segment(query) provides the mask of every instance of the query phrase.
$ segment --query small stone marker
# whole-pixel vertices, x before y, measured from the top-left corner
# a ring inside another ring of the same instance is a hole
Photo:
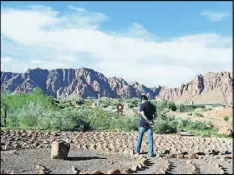
[[[70,148],[70,144],[62,141],[53,141],[51,147],[51,158],[54,159],[66,159],[68,155]]]

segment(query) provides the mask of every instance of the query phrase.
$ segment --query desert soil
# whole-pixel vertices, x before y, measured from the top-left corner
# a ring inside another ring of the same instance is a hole
[[[218,107],[217,108],[213,108],[212,110],[204,112],[198,112],[204,116],[205,117],[200,117],[192,115],[189,115],[188,112],[181,113],[179,112],[172,112],[171,110],[170,114],[175,115],[173,116],[178,117],[184,119],[189,119],[193,121],[210,122],[211,122],[214,127],[219,129],[225,127],[232,128],[232,119],[233,113],[232,108],[228,108]],[[224,120],[224,116],[228,116],[229,118],[229,120],[227,121]]]

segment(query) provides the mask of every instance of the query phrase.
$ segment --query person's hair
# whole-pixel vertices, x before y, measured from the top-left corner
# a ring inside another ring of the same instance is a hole
[[[148,100],[147,96],[146,95],[142,95],[141,98],[143,100]]]

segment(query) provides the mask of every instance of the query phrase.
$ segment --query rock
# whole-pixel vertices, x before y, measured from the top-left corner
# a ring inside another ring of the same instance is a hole
[[[4,147],[5,152],[6,150],[10,150],[11,148],[10,144],[7,143]]]
[[[134,172],[130,169],[126,169],[128,170],[124,170],[120,173],[123,174],[129,174]]]
[[[14,141],[15,139],[11,137],[6,140],[10,141]]]
[[[170,150],[164,150],[160,153],[165,154],[170,154]]]
[[[49,141],[47,140],[43,140],[43,144],[49,144]]]
[[[54,159],[66,159],[70,149],[70,144],[65,142],[60,142],[54,141],[53,143],[52,141],[51,148],[51,158]]]
[[[213,165],[217,168],[220,168],[220,164],[217,163]]]
[[[121,174],[120,170],[116,169],[112,169],[108,171],[107,170],[107,174]]]
[[[143,168],[142,164],[138,164],[138,168],[141,169]]]
[[[39,173],[37,174],[45,174],[45,170],[41,169],[39,169]]]
[[[168,153],[167,158],[173,158],[175,156],[173,154],[169,154]]]
[[[25,149],[29,147],[28,143],[23,143],[22,148]]]
[[[193,161],[190,160],[186,161],[186,164],[191,164],[192,162]]]
[[[39,146],[41,144],[38,142],[34,143],[33,145],[35,148]]]
[[[138,166],[136,165],[135,165],[131,167],[131,169],[134,173],[135,172],[138,170]]]
[[[91,144],[90,147],[91,150],[95,150],[97,147],[95,144]]]
[[[224,159],[234,159],[230,156],[225,156]]]
[[[105,174],[103,172],[96,170],[97,171],[94,171],[90,174]]]
[[[193,154],[188,154],[188,158],[191,159],[198,159],[198,156],[197,155],[192,153]]]
[[[220,172],[220,174],[224,174],[225,173],[223,169],[221,169]]]
[[[15,174],[14,171],[5,170],[1,170],[0,173],[1,174]]]
[[[45,170],[47,168],[45,166],[38,164],[36,167],[36,169],[41,170],[39,169]]]
[[[166,174],[166,171],[162,169],[160,169],[160,174]]]
[[[44,166],[39,164],[36,166],[37,167],[35,168],[39,170],[39,174],[49,174],[50,171]]]
[[[20,144],[16,142],[14,146],[15,149],[21,149],[22,147]]]
[[[217,155],[221,152],[214,150],[212,150],[212,154],[215,155]]]
[[[195,171],[196,173],[197,167],[193,165],[191,169],[194,173]]]
[[[184,156],[183,154],[178,154],[176,157],[181,159],[185,157]]]
[[[108,163],[112,165],[113,164],[115,163],[111,161],[107,161]]]

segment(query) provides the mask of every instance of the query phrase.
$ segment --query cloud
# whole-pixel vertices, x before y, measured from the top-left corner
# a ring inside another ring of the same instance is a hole
[[[82,8],[78,8],[70,5],[68,7],[73,10],[76,10],[80,12],[86,12],[86,9]]]
[[[138,23],[133,23],[129,26],[123,26],[122,30],[114,31],[104,31],[101,27],[102,22],[108,22],[109,17],[104,14],[97,12],[90,12],[85,9],[81,10],[77,7],[69,6],[68,11],[62,12],[56,11],[49,7],[39,6],[35,6],[24,9],[3,8],[1,11],[1,36],[2,44],[1,48],[4,52],[4,57],[17,57],[21,62],[2,63],[4,70],[16,72],[22,72],[29,68],[34,68],[38,67],[50,69],[63,68],[76,68],[85,67],[93,69],[102,73],[108,77],[113,76],[121,77],[129,81],[136,81],[151,87],[161,84],[170,87],[175,87],[190,80],[196,75],[201,73],[223,71],[232,71],[232,37],[225,37],[215,33],[202,33],[186,36],[182,36],[164,39],[159,37],[148,31],[145,27]]]
[[[215,12],[208,10],[203,10],[200,14],[203,16],[207,17],[210,21],[214,22],[218,22],[229,16],[230,16],[230,14],[226,12]]]
[[[1,60],[2,63],[7,63],[12,61],[14,59],[11,57],[5,57],[1,58]]]

